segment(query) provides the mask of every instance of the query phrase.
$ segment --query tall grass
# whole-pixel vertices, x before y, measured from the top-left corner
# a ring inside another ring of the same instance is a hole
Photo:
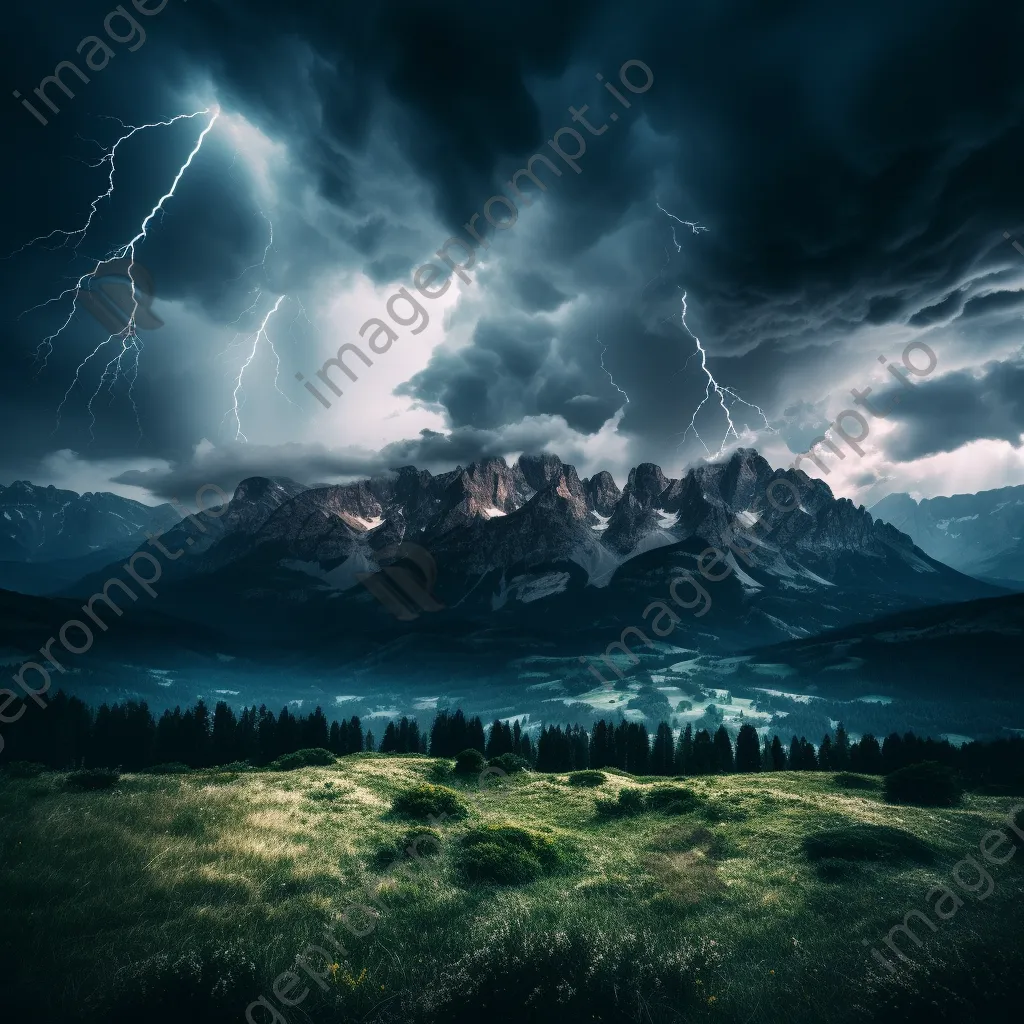
[[[970,795],[955,809],[888,805],[879,791],[838,789],[826,774],[780,773],[687,779],[688,799],[671,814],[652,809],[668,799],[655,781],[610,772],[595,789],[567,784],[566,778],[521,773],[490,790],[452,781],[467,814],[431,832],[391,811],[395,798],[432,779],[430,758],[359,755],[334,766],[279,772],[196,771],[185,775],[124,775],[110,791],[69,791],[55,774],[0,781],[0,887],[5,897],[0,949],[22,1017],[44,1020],[242,1021],[246,1006],[262,994],[273,1000],[272,983],[329,924],[346,945],[326,995],[316,985],[300,1008],[282,1011],[288,1021],[411,1021],[427,1024],[464,1020],[743,1021],[871,1020],[874,1013],[909,1013],[946,969],[965,993],[987,985],[990,999],[1006,992],[988,978],[995,949],[1008,983],[1024,973],[1008,966],[1020,953],[1015,909],[1024,890],[1024,852],[999,871],[997,889],[983,904],[973,901],[928,942],[921,969],[895,984],[874,976],[861,939],[876,943],[993,828],[999,828],[1010,801]],[[533,859],[546,849],[572,852],[559,871],[513,871],[498,884],[465,871],[464,852],[491,835],[527,842],[494,826],[526,830]],[[377,917],[373,932],[358,939],[335,925],[343,910],[355,903],[372,905]],[[594,806],[634,790],[652,810],[633,816],[600,817]],[[417,829],[431,838],[421,857],[402,855]]]

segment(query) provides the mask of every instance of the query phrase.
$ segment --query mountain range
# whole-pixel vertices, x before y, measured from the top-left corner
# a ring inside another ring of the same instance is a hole
[[[970,494],[937,497],[918,501],[905,493],[889,494],[870,508],[872,514],[888,522],[907,535],[928,554],[965,573],[1014,589],[1024,589],[1024,486],[1018,485]]]
[[[930,557],[906,535],[799,471],[773,469],[757,452],[743,448],[722,462],[698,465],[676,479],[650,463],[634,467],[621,491],[607,472],[585,479],[554,455],[524,455],[511,465],[497,457],[437,475],[411,467],[355,483],[309,487],[286,479],[250,478],[240,483],[228,505],[181,521],[166,505],[151,509],[112,495],[78,495],[19,483],[4,491],[21,495],[22,520],[42,522],[34,547],[26,571],[58,563],[86,547],[117,554],[72,582],[61,582],[56,596],[86,600],[112,578],[125,579],[128,533],[101,531],[106,518],[64,540],[53,510],[75,501],[162,535],[162,546],[177,557],[162,558],[157,600],[127,607],[122,621],[104,637],[104,650],[117,657],[125,631],[145,608],[149,649],[155,653],[163,619],[169,649],[185,636],[202,635],[201,648],[258,664],[288,664],[292,671],[335,670],[415,681],[485,672],[509,679],[549,671],[584,674],[584,657],[601,657],[632,626],[644,633],[610,660],[627,668],[640,652],[691,650],[724,657],[747,648],[808,637],[908,609],[994,596],[1001,592]],[[708,546],[720,547],[725,557],[712,566],[713,583],[698,575],[698,559]],[[671,611],[669,634],[655,631],[654,603]],[[374,581],[399,590],[399,602],[384,600]],[[672,600],[672,586],[687,570],[694,583],[677,583],[675,593],[687,608]],[[136,536],[136,550],[154,554],[153,544]],[[799,493],[799,502],[786,511],[786,493]],[[774,505],[765,490],[779,479]]]
[[[154,507],[107,492],[79,494],[70,490],[35,486],[26,481],[16,481],[9,486],[0,486],[0,588],[32,594],[50,593],[133,551],[147,531],[157,533],[179,521],[182,516],[167,503]]]

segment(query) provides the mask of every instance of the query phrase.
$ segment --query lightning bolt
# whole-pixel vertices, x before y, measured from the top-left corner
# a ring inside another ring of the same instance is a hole
[[[245,442],[249,441],[241,427],[240,414],[245,402],[244,383],[245,372],[249,368],[257,354],[261,341],[265,342],[275,359],[274,389],[292,405],[296,405],[279,387],[281,363],[280,355],[270,336],[267,328],[270,320],[278,311],[285,300],[290,298],[299,308],[289,327],[289,336],[300,316],[304,317],[309,325],[313,326],[301,301],[286,294],[280,294],[255,331],[244,336],[239,331],[221,354],[225,355],[232,349],[248,342],[249,352],[242,362],[233,380],[232,407],[226,411],[221,422],[233,417],[235,425],[235,440]],[[268,239],[261,261],[247,267],[232,280],[238,280],[251,270],[259,268],[262,272],[263,280],[267,284],[266,262],[273,246],[273,224],[261,208],[257,211],[268,226]],[[232,324],[237,324],[241,318],[255,309],[264,293],[264,288],[256,287],[253,302],[236,317]]]
[[[700,340],[692,331],[686,321],[687,309],[687,292],[681,289],[682,293],[679,326],[692,340],[696,347],[673,377],[685,371],[693,357],[699,356],[701,367],[706,379],[705,394],[692,413],[691,420],[681,437],[680,448],[691,431],[703,448],[709,458],[723,456],[731,440],[740,441],[740,435],[732,418],[730,406],[726,400],[726,395],[733,403],[738,402],[757,412],[770,432],[775,432],[761,408],[743,399],[734,389],[719,384],[707,364],[707,353]],[[709,402],[713,401],[714,395],[725,417],[726,426],[715,456],[697,429],[696,421],[698,413]],[[656,201],[657,208],[668,217],[682,225],[689,227],[694,235],[709,230],[698,222],[684,220],[666,210]],[[678,253],[682,249],[672,225],[672,237]],[[675,321],[675,313],[661,322]]]
[[[233,408],[225,413],[224,419],[233,414],[236,428],[235,440],[249,441],[241,429],[240,414],[244,401],[244,373],[256,356],[261,340],[265,340],[274,355],[276,362],[274,384],[275,388],[290,404],[295,405],[280,389],[278,385],[280,366],[280,358],[267,332],[267,325],[287,297],[283,293],[276,300],[272,308],[267,312],[255,333],[251,335],[251,345],[249,354],[242,364],[236,377],[232,394]]]
[[[627,405],[629,402],[629,398],[625,391],[616,384],[611,373],[605,365],[604,360],[604,355],[608,348],[606,344],[602,349],[600,355],[600,365],[608,377],[612,385],[625,398]],[[598,344],[600,344],[599,334],[596,338]]]
[[[106,264],[116,260],[128,260],[128,276],[131,286],[132,308],[125,326],[99,343],[77,366],[72,381],[57,408],[54,434],[59,430],[63,408],[79,383],[84,368],[110,344],[120,342],[120,348],[105,365],[96,388],[86,404],[90,417],[89,434],[93,441],[96,418],[93,404],[106,384],[111,397],[118,379],[128,381],[128,393],[141,439],[141,425],[134,395],[134,387],[139,373],[139,359],[143,348],[138,332],[139,295],[136,289],[135,263],[137,247],[148,238],[148,233],[154,219],[165,212],[165,204],[174,196],[178,186],[219,117],[219,106],[186,114],[180,114],[166,120],[138,126],[119,123],[126,130],[91,168],[107,166],[107,187],[93,198],[84,223],[73,229],[57,229],[30,240],[9,256],[15,255],[37,244],[48,250],[71,246],[74,257],[87,238],[101,203],[113,197],[117,150],[137,133],[153,128],[166,127],[180,121],[209,115],[209,119],[170,185],[142,221],[134,236],[93,263],[92,269],[80,276],[72,287],[24,311],[20,316],[71,297],[71,306],[67,317],[58,329],[40,342],[35,351],[40,373],[45,368],[55,342],[67,329],[79,311],[78,301],[81,290]],[[58,243],[50,247],[43,244],[52,240]]]

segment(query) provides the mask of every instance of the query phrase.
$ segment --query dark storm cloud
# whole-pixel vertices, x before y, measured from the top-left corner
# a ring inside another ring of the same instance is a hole
[[[583,393],[583,377],[562,361],[554,326],[542,318],[507,317],[482,320],[476,327],[471,345],[454,351],[443,349],[436,353],[427,368],[396,389],[398,393],[445,410],[452,426],[494,429],[528,415],[562,415],[572,428],[593,433],[610,417],[621,402],[597,399],[582,403],[575,400]]]
[[[570,298],[552,284],[549,280],[537,272],[527,271],[513,274],[512,278],[516,293],[523,308],[528,311],[553,311]]]
[[[468,465],[477,460],[523,452],[539,452],[554,441],[556,451],[570,459],[569,432],[564,421],[540,418],[494,430],[482,430],[471,427],[458,428],[445,435],[425,428],[418,437],[387,445],[379,453],[355,448],[331,449],[319,444],[288,444],[276,446],[237,444],[202,446],[190,456],[163,467],[127,470],[109,478],[114,483],[144,488],[161,500],[193,494],[203,484],[213,483],[230,493],[244,479],[253,476],[287,478],[311,485],[318,482],[367,478],[411,465],[437,472]]]
[[[1020,448],[1024,431],[1024,357],[1020,355],[1013,359],[988,362],[976,372],[959,371],[917,385],[913,391],[907,391],[890,414],[899,427],[885,438],[886,454],[898,461],[908,461],[939,452],[950,452],[969,442],[982,439],[1001,440]]]
[[[330,264],[361,268],[379,283],[429,256],[439,242],[422,232],[437,217],[453,232],[568,118],[567,105],[591,104],[594,125],[616,108],[594,73],[613,79],[622,60],[640,57],[655,73],[654,87],[599,138],[589,137],[580,175],[566,173],[545,197],[529,255],[495,250],[507,280],[508,317],[480,325],[470,346],[454,354],[443,348],[403,392],[443,408],[457,432],[471,430],[478,452],[526,416],[564,418],[579,431],[594,432],[623,402],[599,366],[598,330],[617,383],[631,395],[620,429],[639,445],[658,446],[683,428],[704,384],[694,365],[677,375],[694,346],[659,320],[678,308],[679,288],[688,290],[691,322],[705,341],[713,370],[752,401],[784,407],[821,397],[783,395],[780,383],[797,360],[821,362],[863,326],[940,324],[961,310],[974,326],[960,343],[984,353],[1018,315],[1011,285],[986,298],[964,283],[1019,259],[1001,236],[1024,225],[1024,198],[1017,179],[1024,154],[1024,79],[1016,50],[1023,9],[991,0],[763,4],[762,0],[694,4],[524,1],[513,10],[461,0],[450,3],[180,3],[170,0],[138,54],[120,55],[44,130],[12,101],[9,142],[26,160],[4,180],[19,198],[8,222],[13,247],[45,227],[75,222],[93,192],[68,171],[76,132],[94,138],[98,125],[86,112],[114,112],[136,124],[177,109],[183,93],[209,80],[217,97],[287,149],[295,180],[281,182],[285,208],[297,212],[312,187],[318,231],[295,216],[278,219],[268,286],[282,290],[310,282]],[[252,284],[231,279],[260,258],[266,241],[251,179],[213,146],[214,159],[185,184],[150,257],[163,295],[196,304],[221,323]],[[109,8],[73,5],[55,19],[51,10],[20,8],[11,15],[10,78],[24,90],[66,56]],[[201,411],[204,338],[182,346],[179,369],[148,385],[162,426],[142,450],[174,458],[213,425],[223,409]],[[21,393],[33,334],[17,327],[1,396],[20,424],[16,444],[42,446],[67,379],[61,372],[42,376],[29,398]],[[146,174],[128,176],[121,190],[141,208],[169,164],[169,137],[140,156]],[[516,326],[516,313],[561,312],[562,297],[585,298],[573,320],[554,330]],[[117,405],[109,415],[123,416],[108,448],[135,449],[132,413]],[[50,292],[42,263],[28,263],[33,302]],[[667,210],[710,226],[698,236],[655,209],[656,197]],[[6,276],[7,306],[22,309],[25,280]],[[75,358],[57,355],[57,370],[73,370]],[[428,440],[409,442],[422,455]]]

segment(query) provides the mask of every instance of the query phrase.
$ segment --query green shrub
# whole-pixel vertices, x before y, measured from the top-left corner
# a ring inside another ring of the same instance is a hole
[[[398,851],[401,856],[416,859],[434,857],[440,855],[442,851],[442,835],[437,829],[425,826],[417,826],[406,831],[398,841]]]
[[[853,789],[874,790],[879,788],[879,783],[876,779],[866,776],[848,772],[840,772],[833,775],[832,781],[835,786],[846,789]]]
[[[47,770],[46,766],[38,763],[23,761],[11,761],[3,767],[9,777],[16,778],[32,778],[37,777],[43,772]]]
[[[804,852],[809,860],[816,861],[835,859],[850,861],[873,860],[906,861],[923,864],[930,863],[934,858],[934,853],[928,845],[910,833],[889,826],[858,823],[825,830],[805,837],[802,844]]]
[[[392,809],[395,813],[418,819],[429,820],[444,818],[464,818],[468,812],[458,793],[450,788],[439,785],[424,783],[412,787],[396,796],[392,804]]]
[[[192,772],[193,769],[184,763],[175,762],[163,763],[155,765],[145,770],[145,774],[184,774]]]
[[[505,753],[492,758],[487,761],[487,766],[499,769],[507,775],[515,774],[521,772],[532,770],[532,767],[529,761],[521,756],[510,753]]]
[[[525,884],[561,866],[564,858],[553,840],[537,833],[511,825],[491,825],[470,831],[460,841],[459,868],[469,882],[490,882],[507,885]]]
[[[949,807],[958,805],[962,792],[958,779],[952,769],[933,761],[909,765],[885,775],[884,790],[886,799],[894,803]]]
[[[640,789],[626,788],[619,791],[617,799],[605,798],[597,798],[594,803],[597,814],[601,817],[620,817],[638,815],[645,810],[644,794]]]
[[[682,786],[659,786],[646,793],[645,802],[647,809],[667,814],[684,814],[692,811],[703,801],[691,790]]]
[[[101,768],[81,769],[69,772],[65,778],[64,783],[65,787],[78,790],[97,790],[110,788],[116,785],[120,779],[120,773],[117,769]]]
[[[431,779],[436,782],[446,782],[453,775],[453,762],[447,759],[437,759],[431,765],[428,774]]]
[[[282,756],[272,762],[268,767],[273,770],[284,771],[293,770],[310,766],[320,766],[335,765],[337,758],[332,752],[324,748],[305,748]]]
[[[483,754],[475,748],[468,748],[456,754],[454,772],[459,775],[466,776],[479,775],[487,765]]]
[[[572,772],[568,775],[567,779],[570,785],[582,787],[596,787],[601,785],[606,782],[608,777],[604,772],[594,769],[588,769]]]

